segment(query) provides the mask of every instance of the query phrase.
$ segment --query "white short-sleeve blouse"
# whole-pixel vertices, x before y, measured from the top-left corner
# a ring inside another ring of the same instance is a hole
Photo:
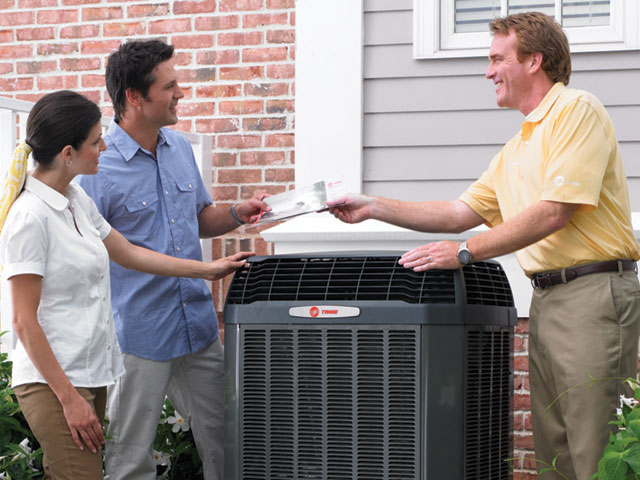
[[[28,175],[23,191],[12,206],[0,238],[0,257],[3,267],[3,280],[22,274],[34,274],[42,276],[42,291],[37,317],[59,364],[75,387],[97,387],[113,384],[116,378],[125,372],[115,330],[111,306],[108,253],[102,241],[111,231],[111,227],[99,213],[92,199],[75,183],[68,185],[66,197],[33,177]],[[46,383],[29,358],[22,344],[18,341],[13,352],[13,386],[35,382]]]

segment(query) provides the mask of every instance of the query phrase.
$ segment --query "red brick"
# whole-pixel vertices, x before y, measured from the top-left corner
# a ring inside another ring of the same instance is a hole
[[[35,28],[30,28],[20,29],[16,30],[16,37],[18,41],[48,40],[51,40],[55,38],[55,33],[53,27],[37,27]]]
[[[514,357],[514,367],[516,371],[528,371],[528,356],[525,356],[517,355],[515,356]]]
[[[521,431],[523,427],[523,415],[520,413],[514,413],[513,420],[513,427],[514,431]]]
[[[32,58],[33,50],[32,46],[28,45],[9,45],[0,47],[0,58],[4,60],[8,59],[23,58]]]
[[[531,470],[535,470],[537,467],[537,463],[535,459],[535,457],[525,457],[522,463],[522,467],[525,469]]]
[[[49,90],[72,89],[76,89],[78,86],[78,77],[75,75],[60,75],[56,76],[37,76],[37,86],[38,90]]]
[[[519,448],[533,450],[533,436],[529,434],[530,435],[514,435],[514,447]]]
[[[37,12],[37,23],[42,25],[43,24],[49,24],[72,23],[77,22],[79,17],[77,8],[70,10],[41,10]]]
[[[83,5],[99,3],[102,1],[100,0],[62,0],[62,4],[65,6],[78,5]]]
[[[81,79],[82,87],[84,88],[101,87],[105,87],[105,76],[102,74],[90,74],[88,75],[83,75]]]
[[[262,169],[230,169],[218,168],[217,173],[218,183],[229,184],[239,184],[260,183],[262,179]]]
[[[259,100],[250,100],[246,101],[221,101],[219,104],[219,113],[223,115],[238,115],[262,113],[263,109],[263,101]]]
[[[254,251],[259,255],[273,255],[273,245],[271,242],[267,242],[263,239],[259,237],[254,237]]]
[[[10,63],[0,63],[0,74],[5,74],[13,72],[13,65]]]
[[[287,95],[289,90],[289,85],[286,83],[265,83],[257,84],[247,83],[244,87],[244,92],[245,96],[280,96]]]
[[[532,431],[532,420],[531,415],[530,413],[526,413],[522,416],[524,416],[524,426],[525,430],[530,431]]]
[[[246,131],[269,131],[282,130],[286,129],[287,124],[285,118],[247,118],[243,120],[243,129]]]
[[[523,318],[518,319],[518,320],[515,332],[518,334],[522,334],[530,332],[529,331],[529,324],[528,319],[524,318]]]
[[[294,134],[276,134],[274,135],[268,135],[265,140],[265,147],[294,147]]]
[[[185,69],[178,70],[178,78],[180,82],[207,82],[216,80],[216,68],[211,67],[209,68]]]
[[[292,168],[282,168],[280,169],[267,169],[265,172],[265,181],[270,182],[275,182],[279,183],[288,182],[295,182],[295,170]]]
[[[26,78],[22,77],[20,78],[14,78],[8,79],[0,78],[0,91],[9,92],[29,90],[33,90],[34,79],[31,77]]]
[[[262,152],[241,152],[240,164],[244,165],[280,165],[285,164],[285,154],[281,151],[264,151]]]
[[[0,32],[0,43],[10,43],[14,41],[14,34],[13,30],[3,30],[1,31]]]
[[[238,16],[232,15],[224,15],[226,16],[202,17],[196,18],[195,25],[196,30],[201,31],[223,30],[234,29],[238,27]]]
[[[35,16],[33,11],[11,11],[4,13],[0,13],[0,25],[4,26],[31,25],[35,23]]]
[[[186,18],[182,18],[180,19],[173,19],[159,20],[150,22],[148,28],[149,34],[153,35],[166,33],[187,32],[191,29],[190,23],[190,19]]]
[[[515,472],[514,472],[512,480],[538,480],[538,479],[537,475],[533,473]]]
[[[244,49],[242,55],[242,62],[247,63],[270,62],[287,60],[287,47],[279,47],[277,48],[268,48]]]
[[[82,91],[81,93],[90,100],[97,104],[98,103],[100,102],[101,96],[101,92],[98,90],[94,91]]]
[[[230,85],[223,85],[219,84],[215,85],[196,86],[196,97],[234,97],[241,95],[241,85],[237,84]]]
[[[57,68],[57,61],[30,61],[28,62],[17,62],[17,70],[18,74],[37,74],[47,72],[55,71]]]
[[[178,51],[178,52],[174,54],[174,58],[176,66],[186,66],[191,64],[192,62],[192,52],[188,51]]]
[[[214,114],[214,102],[201,102],[195,103],[189,102],[191,103],[179,103],[178,108],[179,116],[210,116]]]
[[[285,78],[295,78],[295,68],[293,64],[280,64],[276,65],[267,65],[267,78],[276,78],[280,79]]]
[[[215,11],[215,0],[196,0],[194,1],[176,1],[173,6],[173,11],[174,15],[187,14],[210,13]]]
[[[18,0],[18,8],[23,9],[37,8],[48,7],[53,7],[58,6],[58,0]],[[12,7],[15,1],[9,0],[5,3],[10,3]]]
[[[220,68],[220,80],[250,80],[263,77],[263,66],[252,66],[250,67],[228,67]]]
[[[222,33],[218,34],[218,45],[223,46],[237,46],[258,45],[263,43],[263,33],[259,31],[253,31],[245,33]]]
[[[267,43],[282,43],[291,44],[295,43],[295,30],[271,30],[267,32]]]
[[[117,49],[120,44],[120,40],[107,40],[105,41],[86,41],[82,42],[81,47],[81,52],[86,55],[93,54],[107,54]]]
[[[121,7],[105,7],[103,6],[98,8],[97,7],[87,8],[83,9],[82,13],[82,17],[83,21],[88,22],[119,19],[123,18],[123,12]]]
[[[514,338],[514,351],[517,352],[526,352],[526,346],[524,337],[520,336],[521,335],[516,335]]]
[[[184,120],[179,120],[178,123],[171,127],[173,128],[173,129],[181,131],[188,132],[192,131],[192,125],[193,123],[191,119],[182,119]]]
[[[238,155],[235,153],[214,153],[213,158],[213,166],[216,167],[233,166],[237,164],[237,159]]]
[[[288,16],[287,13],[280,13],[276,14],[248,14],[243,16],[243,28],[247,29],[265,26],[268,25],[282,25],[287,24],[287,20]]]
[[[164,16],[168,15],[169,7],[167,3],[158,4],[154,3],[155,4],[143,4],[131,5],[127,7],[127,18],[145,17],[160,16]]]
[[[37,55],[66,55],[78,52],[79,50],[79,43],[75,43],[53,44],[48,43],[44,44],[37,45]]]
[[[290,60],[295,61],[296,57],[296,49],[295,44],[292,44],[288,46],[289,52],[289,56]]]
[[[214,43],[214,39],[213,35],[207,34],[201,34],[197,35],[193,34],[188,34],[190,35],[175,36],[171,38],[171,44],[177,49],[192,49],[207,48],[212,47]]]
[[[200,65],[223,64],[235,64],[239,62],[239,50],[210,50],[210,51],[197,52],[197,64]]]
[[[60,60],[60,66],[61,70],[70,71],[81,71],[96,70],[100,69],[100,60],[97,58],[64,58]]]
[[[296,24],[296,16],[295,11],[291,11],[289,15],[290,15],[290,24],[291,26],[295,26]]]
[[[223,12],[226,11],[234,12],[239,11],[253,11],[262,9],[264,0],[220,0],[219,5],[219,10]]]
[[[237,119],[217,118],[211,119],[200,119],[196,120],[196,131],[200,133],[224,133],[235,132],[239,130]]]
[[[530,396],[527,394],[514,394],[514,409],[517,410],[526,410],[530,409],[531,404],[530,400]]]
[[[99,34],[99,25],[74,25],[72,26],[63,27],[60,31],[60,38],[80,38],[97,37]],[[105,33],[108,26],[112,25],[114,24],[105,24]]]
[[[267,2],[267,8],[272,9],[279,9],[294,8],[295,6],[295,0],[266,0]]]
[[[238,187],[234,186],[214,186],[212,193],[212,198],[214,201],[235,200],[238,198]]]
[[[522,388],[524,382],[523,380],[523,376],[521,375],[514,375],[514,390],[516,391]]]
[[[241,149],[256,148],[260,147],[261,143],[261,137],[254,135],[219,135],[217,138],[217,143],[219,148]]]
[[[266,193],[270,195],[275,195],[286,191],[286,187],[282,185],[270,185],[254,186],[248,185],[250,186],[242,186],[241,189],[240,198],[244,200],[252,198],[256,192],[262,192]],[[270,225],[266,225],[267,229]]]

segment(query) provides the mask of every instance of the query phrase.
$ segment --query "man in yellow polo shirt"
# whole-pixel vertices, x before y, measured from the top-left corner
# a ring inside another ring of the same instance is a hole
[[[520,129],[493,160],[484,174],[456,201],[406,202],[362,195],[348,195],[343,206],[332,207],[331,212],[341,220],[351,224],[372,218],[419,231],[459,233],[484,223],[492,228],[462,243],[446,241],[421,246],[404,254],[400,263],[417,271],[458,268],[465,264],[514,252],[535,287],[530,311],[530,376],[535,458],[549,465],[559,452],[558,469],[570,479],[587,480],[597,469],[597,463],[608,440],[609,424],[624,388],[620,382],[600,382],[591,389],[581,387],[563,395],[546,416],[545,409],[560,393],[593,377],[635,377],[637,372],[638,340],[640,329],[640,288],[636,272],[640,249],[633,233],[627,184],[612,122],[601,103],[588,92],[568,89],[571,64],[568,41],[559,24],[542,13],[528,12],[493,20],[491,26],[493,37],[486,76],[495,83],[498,106],[518,109],[525,117]],[[560,478],[551,472],[543,478]]]

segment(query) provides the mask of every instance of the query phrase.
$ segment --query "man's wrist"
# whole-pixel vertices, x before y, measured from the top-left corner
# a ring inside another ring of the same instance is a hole
[[[236,209],[237,204],[235,204],[231,206],[230,211],[231,215],[235,222],[239,225],[243,225],[247,222],[242,221],[237,214]]]

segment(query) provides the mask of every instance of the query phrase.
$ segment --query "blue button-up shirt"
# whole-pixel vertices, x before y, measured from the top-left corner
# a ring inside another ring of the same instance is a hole
[[[155,157],[136,142],[113,120],[105,140],[108,148],[100,155],[99,174],[80,177],[79,183],[94,200],[100,212],[109,223],[132,243],[175,257],[203,260],[199,239],[198,215],[212,200],[203,183],[190,145],[184,136],[164,127],[159,133]],[[164,361],[200,350],[217,338],[218,322],[211,295],[204,280],[198,279],[156,276],[127,269],[111,261],[110,265],[113,309],[119,343],[123,352],[156,361]]]

